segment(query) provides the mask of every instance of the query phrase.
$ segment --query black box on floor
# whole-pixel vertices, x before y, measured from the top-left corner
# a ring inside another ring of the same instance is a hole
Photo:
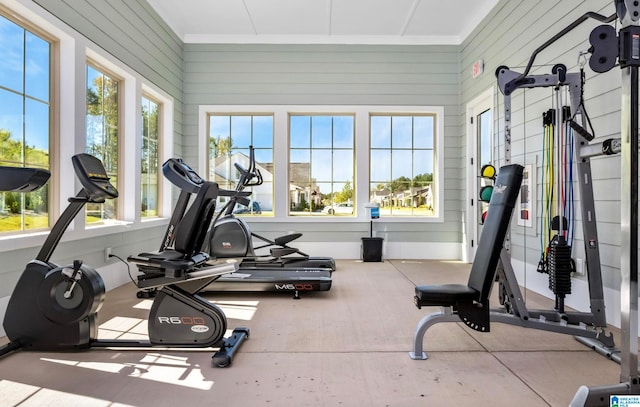
[[[382,262],[382,254],[383,242],[384,238],[376,237],[362,237],[362,260],[365,262]]]

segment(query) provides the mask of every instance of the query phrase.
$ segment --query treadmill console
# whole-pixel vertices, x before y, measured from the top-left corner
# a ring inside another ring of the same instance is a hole
[[[89,199],[94,202],[104,202],[105,199],[112,199],[118,197],[118,191],[111,183],[102,162],[94,156],[84,153],[72,156],[72,160],[76,174],[88,195]]]
[[[162,168],[164,176],[172,183],[180,189],[189,193],[196,194],[200,188],[204,181],[195,171],[180,158],[171,158],[164,163]]]
[[[50,172],[47,170],[35,168],[13,167],[0,166],[0,192],[20,192],[24,193],[34,191],[44,186],[50,177]]]

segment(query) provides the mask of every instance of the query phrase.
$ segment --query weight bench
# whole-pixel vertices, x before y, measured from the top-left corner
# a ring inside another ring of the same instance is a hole
[[[442,306],[442,311],[427,315],[418,323],[414,336],[414,344],[410,357],[415,360],[427,360],[427,355],[423,351],[423,338],[428,328],[439,322],[463,322],[472,329],[482,332],[490,332],[490,321],[489,296],[496,277],[496,271],[522,180],[524,166],[512,164],[500,168],[495,183],[483,229],[478,244],[467,285],[459,284],[427,285],[415,287],[414,303],[419,309],[423,306]]]

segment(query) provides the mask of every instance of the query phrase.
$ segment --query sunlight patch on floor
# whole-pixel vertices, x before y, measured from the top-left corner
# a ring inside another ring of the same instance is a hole
[[[50,405],[48,406],[87,406],[98,407],[102,406],[109,407],[133,407],[128,405],[76,394],[49,389],[6,380],[0,380],[0,405],[7,406],[16,405],[20,404],[21,407]]]
[[[42,358],[43,361],[98,371],[106,373],[118,374],[140,379],[203,390],[208,390],[212,388],[214,382],[205,380],[200,366],[187,363],[187,358],[155,352],[147,353],[141,358],[139,363],[128,363],[85,361],[46,358]]]

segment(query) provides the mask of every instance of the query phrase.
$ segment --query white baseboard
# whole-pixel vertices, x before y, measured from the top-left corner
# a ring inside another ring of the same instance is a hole
[[[388,259],[416,259],[439,260],[457,260],[461,258],[461,245],[457,243],[433,243],[411,242],[385,242],[383,244],[383,250],[382,257]],[[299,242],[294,245],[311,256],[323,256],[332,257],[336,259],[361,259],[361,242]]]

